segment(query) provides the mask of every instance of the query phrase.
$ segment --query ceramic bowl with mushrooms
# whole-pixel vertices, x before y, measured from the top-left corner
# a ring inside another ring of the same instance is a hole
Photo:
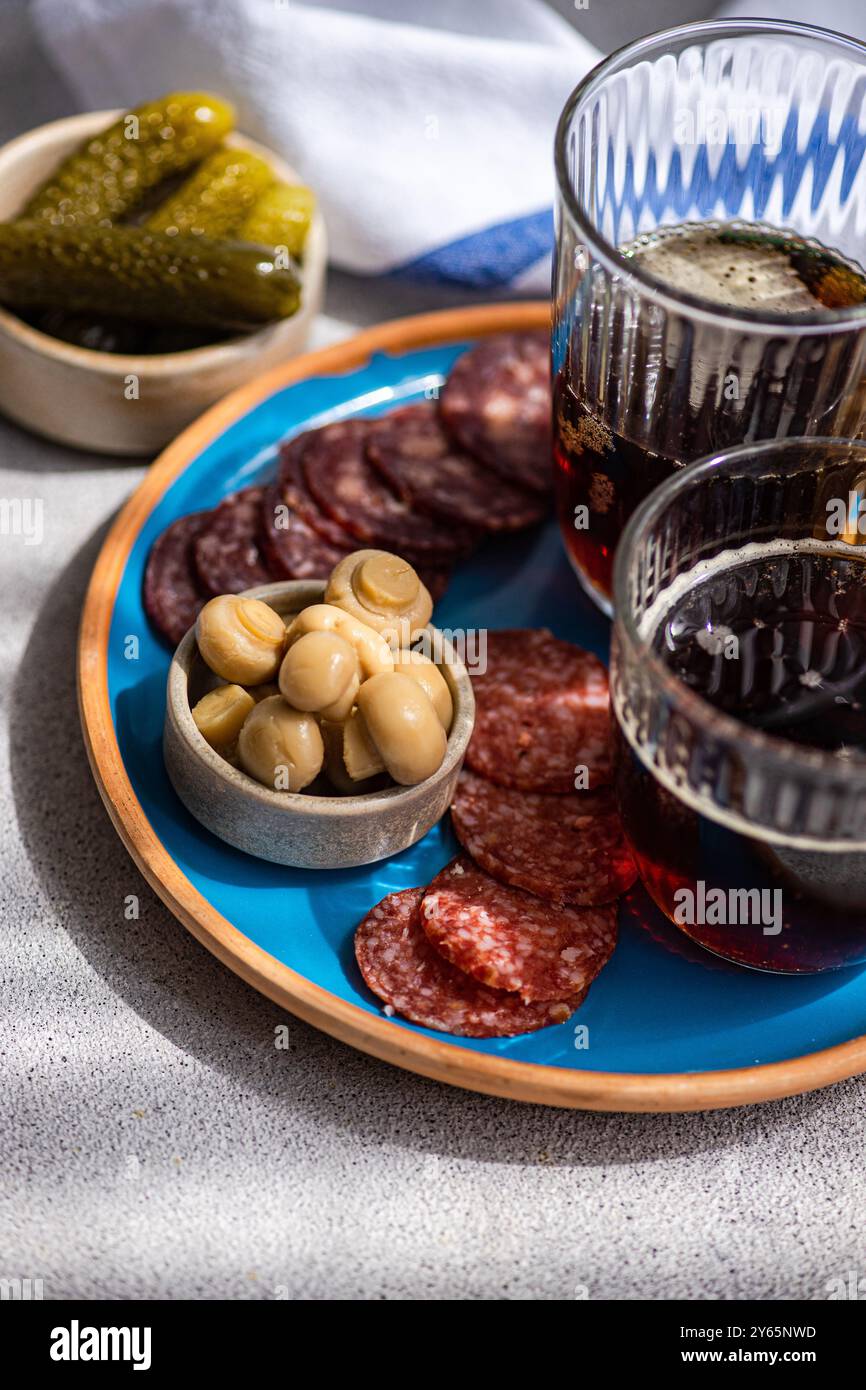
[[[386,551],[362,550],[347,556],[326,581],[289,581],[209,600],[178,647],[169,670],[164,752],[169,778],[190,813],[216,835],[248,853],[273,862],[304,868],[340,868],[375,862],[416,843],[441,817],[450,805],[473,725],[474,703],[470,678],[454,647],[430,623],[432,599],[410,564]]]

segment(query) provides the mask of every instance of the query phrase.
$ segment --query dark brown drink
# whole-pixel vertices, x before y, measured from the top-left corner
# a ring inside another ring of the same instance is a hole
[[[866,960],[866,849],[820,842],[810,834],[815,803],[768,782],[765,794],[790,803],[781,807],[785,834],[743,833],[725,807],[737,794],[728,774],[720,776],[711,741],[689,755],[691,793],[681,796],[648,768],[631,742],[619,732],[618,790],[625,829],[644,883],[660,908],[690,937],[724,957],[762,969],[810,972]],[[815,749],[855,768],[866,769],[866,562],[840,549],[779,544],[758,547],[732,565],[714,562],[659,615],[651,645],[679,681],[719,711],[778,741],[782,758]]]
[[[554,386],[555,465],[559,516],[565,542],[578,573],[600,603],[609,608],[613,554],[625,522],[644,497],[680,467],[700,457],[744,442],[796,435],[860,436],[866,419],[866,334],[855,326],[820,330],[821,322],[840,324],[840,312],[866,303],[866,272],[821,246],[756,224],[684,224],[642,236],[621,250],[623,254],[681,301],[682,313],[656,304],[640,287],[590,271],[572,288],[572,324]],[[722,318],[700,310],[702,304],[733,312]]]

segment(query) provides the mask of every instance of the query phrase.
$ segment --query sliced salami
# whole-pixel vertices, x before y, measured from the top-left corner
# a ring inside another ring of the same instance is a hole
[[[286,504],[279,483],[265,489],[261,508],[263,545],[271,569],[275,578],[296,579],[327,579],[332,568],[350,552],[351,547],[337,548],[312,529],[299,514],[291,510]]]
[[[408,505],[447,522],[465,523],[485,532],[514,531],[538,522],[547,510],[545,499],[501,477],[471,455],[453,446],[442,426],[437,409],[431,401],[395,410],[372,428],[367,443],[367,455],[390,486]]]
[[[273,573],[262,547],[261,507],[263,491],[262,487],[248,487],[226,498],[214,511],[194,543],[193,551],[196,570],[203,588],[212,596],[228,593],[235,593],[266,583],[279,576]]]
[[[588,790],[609,783],[613,771],[608,686],[606,669],[595,656],[540,629],[493,631],[487,633],[486,671],[472,677],[476,699],[476,720],[466,759],[470,767],[498,784],[526,791],[565,793],[575,791],[577,768],[587,768]]]
[[[499,786],[466,770],[461,775],[451,810],[454,830],[462,846],[482,869],[504,884],[522,888],[554,904],[592,906],[612,902],[631,887],[636,878],[636,867],[626,844],[616,806],[609,790],[558,795],[521,792]]]
[[[484,339],[457,360],[446,381],[439,403],[444,424],[456,442],[506,479],[544,495],[552,485],[551,402],[549,336],[546,331],[504,334]]]
[[[308,488],[302,462],[305,449],[315,439],[318,432],[312,429],[297,436],[282,446],[280,453],[279,485],[283,499],[292,512],[296,513],[313,531],[334,546],[341,549],[352,549],[354,544],[353,537],[326,512],[321,508]]]
[[[288,442],[281,450],[279,486],[283,502],[312,530],[342,553],[356,549],[357,541],[319,507],[307,485],[302,462],[304,448],[317,431],[309,431]],[[414,564],[435,602],[445,594],[451,575],[451,568],[447,565],[435,565],[421,560],[415,561],[411,555],[403,556]]]
[[[430,885],[421,903],[421,924],[431,944],[449,962],[489,987],[515,992],[528,1004],[563,999],[584,993],[612,954],[616,941],[616,907],[612,905],[581,909],[555,907],[520,889],[501,884],[476,865],[467,855],[461,855],[439,873]]]
[[[196,539],[212,518],[213,512],[200,512],[180,518],[165,529],[153,544],[147,562],[143,590],[144,607],[149,617],[164,638],[174,647],[193,624],[207,597],[200,585],[194,563],[193,549]]]
[[[449,562],[468,550],[476,535],[466,528],[440,523],[413,510],[388,487],[367,459],[365,448],[372,422],[361,420],[348,420],[330,424],[318,430],[303,451],[304,474],[311,493],[323,510],[352,536],[371,546],[387,549],[412,561],[422,557],[434,563]]]
[[[447,962],[433,949],[421,925],[420,908],[424,890],[415,888],[388,895],[362,920],[355,933],[355,952],[360,971],[369,989],[386,1004],[387,1008],[424,1027],[468,1037],[514,1036],[566,1021],[580,1002],[581,994],[564,1000],[526,1003],[518,995],[490,989]]]

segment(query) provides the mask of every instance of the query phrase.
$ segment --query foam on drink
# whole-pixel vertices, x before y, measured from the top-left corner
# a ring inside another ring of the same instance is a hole
[[[576,324],[554,387],[554,427],[558,508],[563,535],[577,571],[602,602],[609,603],[613,554],[624,523],[644,497],[678,468],[706,454],[753,440],[817,433],[855,438],[866,419],[866,331],[854,323],[847,334],[820,332],[804,335],[797,324],[831,322],[838,311],[866,305],[866,272],[823,246],[761,225],[708,223],[662,228],[621,247],[622,254],[678,300],[682,296],[743,313],[721,323],[684,303],[681,310],[658,305],[641,285],[591,267],[575,287]],[[789,335],[781,322],[769,333],[760,324],[772,315],[792,323]]]

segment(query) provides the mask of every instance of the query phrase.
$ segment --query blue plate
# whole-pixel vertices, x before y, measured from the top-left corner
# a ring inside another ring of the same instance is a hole
[[[274,389],[248,410],[240,394],[237,417],[178,466],[186,435],[168,450],[176,475],[132,541],[116,590],[105,657],[110,716],[122,765],[141,808],[164,852],[207,904],[274,962],[319,989],[317,1009],[297,1009],[325,1028],[330,1007],[342,1022],[330,1030],[391,1060],[462,1084],[519,1097],[606,1108],[699,1108],[801,1091],[866,1067],[860,1036],[866,1029],[866,971],[858,969],[801,978],[765,975],[727,966],[692,946],[664,922],[639,889],[623,903],[619,946],[578,1013],[566,1024],[512,1039],[482,1041],[447,1037],[385,1015],[361,979],[352,955],[353,928],[369,908],[390,891],[427,883],[456,850],[450,824],[442,822],[414,847],[382,864],[330,873],[293,870],[256,860],[214,838],[189,816],[169,784],[160,754],[169,653],[148,624],[140,594],[150,544],[170,522],[274,471],[279,441],[305,427],[350,414],[375,414],[399,401],[415,401],[434,391],[469,340],[443,342],[399,355],[377,352],[350,372],[316,376]],[[608,625],[583,596],[569,567],[554,523],[487,545],[461,567],[435,613],[439,627],[544,626],[607,657]],[[140,636],[138,660],[127,659],[129,634]]]

